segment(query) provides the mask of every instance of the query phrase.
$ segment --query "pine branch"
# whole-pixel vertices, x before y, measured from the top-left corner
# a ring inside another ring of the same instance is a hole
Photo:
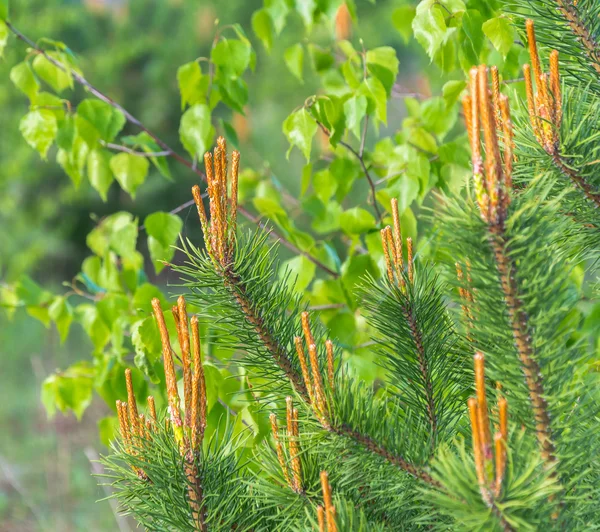
[[[552,154],[552,160],[557,169],[567,178],[571,180],[574,185],[581,190],[587,199],[593,204],[595,208],[600,208],[600,193],[595,191],[593,186],[589,183],[577,171],[572,168],[565,162],[564,158],[557,149],[556,152]]]
[[[538,364],[534,358],[534,351],[531,343],[532,333],[529,327],[527,315],[522,306],[518,291],[516,267],[507,252],[507,243],[503,226],[491,226],[490,231],[490,238],[489,242],[493,252],[500,279],[517,352],[521,361],[531,401],[535,419],[536,436],[540,445],[543,458],[549,463],[555,461],[555,448],[551,438],[550,418],[544,390],[543,377]]]
[[[592,66],[600,77],[600,47],[595,41],[583,20],[578,12],[577,4],[567,0],[554,0],[560,12],[566,21],[571,30],[582,44],[588,56]]]

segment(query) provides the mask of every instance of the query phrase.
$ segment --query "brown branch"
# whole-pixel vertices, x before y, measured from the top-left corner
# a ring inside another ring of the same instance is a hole
[[[155,157],[163,157],[170,156],[171,152],[166,150],[158,152],[141,152],[119,144],[109,143],[101,141],[101,144],[105,147],[113,150],[127,153],[135,156],[148,158]]]
[[[593,203],[596,208],[600,208],[600,193],[595,192],[592,186],[581,176],[573,169],[566,164],[560,153],[556,150],[552,155],[552,160],[557,169],[566,177],[571,180],[573,184],[583,192],[587,199]]]
[[[565,19],[572,31],[583,45],[594,69],[600,76],[600,48],[593,38],[588,29],[580,17],[576,7],[571,0],[555,0],[559,10]]]
[[[283,371],[292,384],[297,393],[302,397],[305,402],[309,403],[309,396],[302,377],[293,367],[290,359],[285,350],[272,335],[271,331],[265,326],[264,320],[256,310],[255,305],[248,299],[246,287],[243,282],[237,274],[230,268],[226,268],[218,272],[222,274],[225,286],[231,291],[247,320],[254,328],[260,339],[273,358],[278,367]]]
[[[332,426],[331,431],[341,436],[347,437],[353,440],[371,452],[383,458],[387,461],[403,470],[415,478],[420,480],[435,487],[441,487],[440,483],[434,479],[425,471],[412,464],[400,456],[393,454],[371,438],[343,424],[340,426]]]
[[[437,434],[437,417],[435,411],[435,406],[433,388],[429,369],[425,355],[425,350],[423,344],[421,331],[419,329],[414,315],[410,306],[406,305],[404,308],[404,313],[411,332],[411,335],[415,344],[418,364],[425,385],[426,401],[426,407],[431,427],[432,437],[434,441]]]
[[[507,244],[503,225],[490,225],[490,241],[499,275],[512,330],[515,345],[522,367],[534,414],[536,435],[541,449],[542,458],[551,465],[555,460],[555,448],[551,438],[551,428],[547,402],[545,398],[543,380],[539,365],[534,358],[534,353],[531,341],[531,334],[528,322],[528,318],[518,294],[518,288],[516,278],[516,268],[506,251]]]
[[[34,42],[14,27],[8,20],[6,24],[12,33],[55,66],[65,72],[69,72],[75,81],[84,87],[99,100],[103,101],[123,114],[128,122],[145,132],[152,138],[167,155],[194,172],[206,183],[206,175],[196,167],[195,162],[189,160],[175,151],[127,110],[118,103],[95,87],[80,73],[66,66],[48,54]],[[333,277],[338,278],[339,274],[308,253],[301,250],[282,236],[271,229],[271,235],[286,247],[295,253],[300,254]],[[253,215],[240,205],[237,210],[249,220],[264,229],[265,225],[259,218]]]

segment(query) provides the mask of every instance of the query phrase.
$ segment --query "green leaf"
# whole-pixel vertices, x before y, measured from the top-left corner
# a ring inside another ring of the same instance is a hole
[[[447,13],[444,9],[445,1],[440,5],[434,0],[423,0],[417,5],[415,16],[412,22],[412,28],[416,39],[425,50],[429,57],[433,60],[436,54],[449,36],[456,31],[456,28],[448,28],[446,24],[445,17]]]
[[[309,52],[314,70],[319,74],[322,74],[331,68],[335,64],[335,60],[333,56],[329,51],[311,43],[308,47]]]
[[[77,112],[77,128],[85,130],[84,137],[90,148],[94,148],[95,143],[99,138],[105,142],[112,142],[125,125],[126,120],[123,114],[119,110],[115,109],[109,104],[103,101],[95,99],[85,99],[78,105]],[[81,124],[83,119],[86,124]]]
[[[296,10],[300,15],[304,23],[307,33],[312,29],[314,17],[314,13],[317,6],[315,0],[303,0],[296,3]]]
[[[255,34],[261,41],[266,50],[270,53],[273,42],[273,34],[275,30],[273,22],[269,12],[265,9],[261,9],[254,12],[251,21],[252,27]]]
[[[428,131],[442,137],[453,127],[456,121],[458,114],[457,108],[453,106],[448,109],[444,99],[440,97],[436,97],[426,100],[421,107],[421,113],[423,124]]]
[[[360,234],[373,229],[376,227],[376,221],[372,214],[362,208],[354,207],[343,212],[340,217],[340,226],[344,232],[351,235]]]
[[[286,49],[284,53],[284,58],[286,65],[291,73],[301,82],[303,82],[303,73],[304,51],[302,44],[298,43]]]
[[[368,108],[369,114],[374,108],[376,116],[380,122],[387,125],[387,93],[385,88],[381,82],[376,77],[370,77],[361,84],[359,89],[359,93],[367,97],[371,104]]]
[[[178,238],[183,226],[183,222],[178,216],[165,212],[156,212],[146,217],[144,224],[148,236],[148,245],[151,257],[157,274],[165,267],[164,263],[171,260],[175,252],[174,245]]]
[[[73,320],[73,310],[71,306],[64,297],[56,297],[49,306],[48,310],[49,316],[55,323],[62,343],[66,340],[70,326]]]
[[[412,24],[416,14],[416,10],[414,6],[410,5],[406,5],[395,9],[392,15],[392,22],[397,31],[399,32],[402,37],[405,44],[408,43],[412,34]]]
[[[8,41],[9,31],[8,26],[3,22],[0,17],[0,58],[4,57],[3,56],[4,49]],[[0,10],[2,2],[7,0],[0,0]]]
[[[154,370],[154,364],[160,360],[161,352],[161,342],[159,333],[153,316],[149,316],[144,319],[136,322],[131,327],[131,335],[132,343],[136,352],[134,362],[139,369],[155,383],[160,382]]]
[[[214,64],[218,66],[223,73],[228,77],[233,78],[237,78],[241,76],[250,65],[252,49],[249,41],[236,39],[223,39],[216,44],[211,53],[211,58]]]
[[[462,16],[462,25],[460,33],[462,40],[462,45],[460,49],[463,68],[467,69],[472,66],[480,63],[480,56],[483,49],[484,39],[482,28],[484,19],[478,10],[470,9]]]
[[[344,112],[346,119],[346,127],[354,134],[357,139],[361,139],[361,132],[360,125],[367,111],[367,97],[363,95],[358,95],[350,98],[344,102]]]
[[[75,311],[76,320],[82,325],[86,333],[97,351],[101,351],[108,342],[110,338],[110,331],[100,316],[96,307],[91,304],[82,304],[77,307]]]
[[[135,198],[135,194],[139,186],[144,183],[149,169],[149,162],[145,157],[141,157],[126,153],[121,153],[110,157],[109,165],[115,177],[123,189],[130,194],[132,198]]]
[[[111,155],[106,150],[100,149],[95,149],[88,154],[87,161],[87,172],[90,183],[94,189],[98,191],[98,192],[105,203],[107,199],[107,193],[113,181],[113,175],[110,166],[110,159]]]
[[[83,362],[79,362],[64,371],[51,375],[43,382],[42,387],[41,400],[45,407],[49,417],[53,417],[57,408],[62,412],[67,412],[70,408],[79,420],[92,400],[94,372],[93,368],[87,363]]]
[[[298,256],[283,263],[279,273],[280,279],[286,274],[290,274],[287,279],[290,286],[293,285],[295,293],[303,293],[307,288],[313,279],[316,272],[316,265],[311,261],[302,255],[298,255]]]
[[[55,92],[60,93],[73,85],[72,77],[70,73],[58,67],[47,59],[44,55],[40,54],[33,59],[33,68],[38,76],[51,87]],[[65,65],[69,62],[65,60],[63,53],[51,51],[46,54]]]
[[[451,80],[444,84],[442,91],[444,100],[448,108],[452,107],[458,100],[462,92],[466,86],[466,82],[462,80]]]
[[[355,294],[357,286],[368,273],[376,279],[379,277],[379,270],[376,264],[369,254],[363,254],[351,257],[344,262],[341,269],[341,279],[346,291],[352,297],[350,302],[354,307],[357,303]]]
[[[35,98],[35,96],[39,90],[40,86],[28,62],[24,61],[24,62],[19,63],[12,68],[10,74],[10,78],[14,85],[26,95],[32,102]]]
[[[513,43],[514,39],[514,31],[512,26],[507,18],[498,17],[487,20],[482,26],[483,32],[490,40],[495,48],[505,59]]]
[[[277,34],[279,34],[282,30],[284,28],[287,17],[290,10],[289,4],[287,0],[265,0],[264,4],[266,10],[269,14],[273,22],[274,27]]]
[[[396,52],[392,47],[384,46],[367,51],[366,58],[367,67],[372,74],[380,80],[386,89],[387,93],[389,94],[398,74],[399,66],[399,60],[397,59]]]
[[[197,61],[194,61],[183,65],[178,68],[177,75],[178,84],[181,97],[181,109],[185,109],[186,104],[192,105],[205,102],[208,91],[209,83],[209,76],[203,75],[200,66]]]
[[[123,258],[130,258],[135,252],[138,233],[137,219],[132,214],[123,211],[112,214],[103,219],[87,236],[86,243],[93,252],[100,257],[104,257],[109,251],[113,251]]]
[[[54,114],[50,110],[41,109],[28,112],[21,120],[20,125],[20,130],[27,143],[38,151],[43,159],[46,159],[47,153],[57,134],[58,129],[57,120]]]
[[[122,137],[122,141],[126,144],[141,148],[146,153],[157,153],[165,150],[161,147],[147,132],[143,131],[138,134],[139,135]],[[167,156],[152,156],[150,159],[161,175],[169,180],[172,180],[172,176],[167,161]]]
[[[283,131],[288,140],[290,147],[287,154],[288,158],[293,147],[296,146],[301,150],[307,162],[310,160],[312,140],[317,131],[318,127],[315,121],[305,109],[302,108],[288,116],[283,125]]]
[[[179,131],[181,142],[191,156],[201,159],[210,146],[212,142],[215,132],[214,128],[211,123],[211,115],[210,110],[207,105],[201,104],[196,104],[189,108],[182,116]]]

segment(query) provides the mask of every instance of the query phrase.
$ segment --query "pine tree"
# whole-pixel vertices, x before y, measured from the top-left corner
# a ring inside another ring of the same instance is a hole
[[[484,530],[590,530],[600,524],[598,456],[600,452],[599,409],[594,361],[577,337],[570,315],[580,299],[568,282],[572,267],[596,251],[599,199],[596,130],[600,69],[593,35],[599,32],[595,2],[530,1],[530,6],[542,14],[543,43],[554,44],[554,26],[572,30],[563,42],[566,75],[561,78],[559,52],[551,50],[546,75],[531,19],[525,23],[532,66],[525,65],[526,102],[517,102],[511,114],[508,96],[501,93],[497,69],[472,68],[463,107],[472,153],[473,177],[465,195],[442,198],[434,215],[438,264],[415,259],[412,240],[403,238],[396,200],[380,236],[385,258],[384,281],[364,277],[357,288],[362,313],[374,331],[373,348],[386,373],[386,382],[369,385],[350,372],[334,340],[290,287],[290,279],[277,277],[277,247],[267,243],[268,228],[249,232],[236,224],[240,153],[229,154],[223,138],[205,158],[209,203],[206,209],[199,186],[192,190],[204,236],[203,245],[182,241],[187,263],[178,268],[187,294],[172,308],[182,360],[176,360],[159,300],[151,302],[162,345],[168,408],[157,412],[151,397],[147,414],[139,413],[129,373],[127,402],[117,402],[121,437],[104,461],[123,508],[149,530],[411,530],[425,528]],[[207,319],[218,332],[215,342],[245,354],[235,361],[244,369],[252,393],[248,400],[269,416],[272,438],[248,453],[243,444],[252,427],[227,426],[205,439],[208,380],[204,376],[199,327]],[[186,300],[203,311],[188,321]],[[589,16],[589,26],[578,22],[577,12]]]

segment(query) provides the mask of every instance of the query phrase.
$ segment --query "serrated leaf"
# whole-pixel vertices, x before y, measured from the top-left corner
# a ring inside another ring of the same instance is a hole
[[[412,25],[413,32],[416,39],[421,45],[432,60],[446,39],[448,29],[445,21],[443,8],[435,4],[433,0],[426,0],[419,3],[416,10]]]
[[[291,73],[301,82],[303,83],[303,73],[304,53],[304,49],[302,44],[298,43],[286,49],[284,53],[284,58],[286,65]]]
[[[312,140],[317,131],[318,127],[315,121],[303,107],[289,115],[283,124],[283,131],[288,140],[290,147],[287,153],[288,157],[291,151],[292,147],[297,146],[304,155],[307,163],[310,159]]]
[[[392,47],[384,46],[367,51],[366,58],[367,67],[371,73],[381,81],[387,92],[389,94],[398,74],[399,66],[399,61],[397,57],[396,52]]]
[[[113,181],[113,175],[110,166],[110,159],[111,155],[105,150],[99,149],[95,149],[88,154],[87,161],[87,172],[89,181],[92,186],[100,195],[104,202],[107,200],[107,193]]]
[[[358,95],[350,98],[344,102],[344,112],[346,119],[346,127],[354,134],[357,139],[361,139],[361,132],[360,125],[367,111],[367,97],[363,95]]]
[[[204,75],[201,70],[200,66],[197,61],[194,61],[183,65],[178,68],[177,75],[178,84],[181,97],[181,110],[185,109],[186,104],[192,105],[205,102],[209,84],[209,76]]]
[[[364,209],[358,207],[354,207],[343,212],[340,217],[340,225],[342,230],[349,235],[353,235],[360,234],[375,228],[376,222],[372,214]]]
[[[156,212],[146,217],[144,224],[148,236],[148,246],[153,263],[157,274],[165,267],[164,262],[170,261],[175,254],[174,244],[176,243],[184,223],[178,216],[165,212]]]
[[[110,160],[109,165],[115,177],[123,189],[127,192],[134,198],[137,190],[144,182],[148,173],[149,165],[147,158],[133,155],[128,153],[121,153],[113,156]]]
[[[300,255],[283,263],[279,274],[281,279],[287,272],[289,275],[288,280],[288,284],[294,287],[294,292],[303,293],[312,281],[316,272],[316,265],[312,262],[302,255]]]
[[[66,89],[72,87],[73,81],[69,71],[65,71],[49,61],[44,55],[40,54],[33,59],[33,68],[37,75],[52,88],[55,92],[60,93]],[[51,51],[45,53],[62,64],[67,63],[64,59],[64,54],[60,52]]]
[[[135,252],[137,242],[138,232],[137,218],[127,212],[122,211],[113,214],[103,219],[88,235],[86,239],[86,244],[94,253],[100,257],[105,257],[109,251],[113,251],[123,258],[131,257]]]
[[[234,78],[239,78],[250,65],[252,50],[250,43],[246,40],[234,39],[223,39],[216,44],[211,53],[211,59],[227,77]]]
[[[79,104],[77,109],[78,129],[81,129],[81,119],[85,120],[93,129],[93,132],[87,130],[84,137],[90,148],[93,148],[97,137],[105,142],[112,142],[125,125],[126,120],[123,114],[119,110],[115,109],[109,104],[100,100],[85,99]]]
[[[210,110],[207,105],[201,104],[196,104],[189,108],[182,116],[179,131],[181,141],[184,147],[192,157],[197,157],[201,159],[210,146],[212,142],[215,132],[214,128],[211,123],[211,115]]]
[[[296,3],[296,10],[300,15],[304,23],[307,33],[311,30],[313,25],[314,13],[317,6],[315,0],[303,0]]]
[[[147,132],[143,131],[138,134],[139,135],[122,137],[122,141],[127,144],[131,145],[135,147],[139,147],[146,153],[157,153],[165,150],[161,147]],[[150,159],[161,175],[167,179],[172,181],[172,177],[167,160],[167,156],[151,156]]]
[[[488,37],[498,52],[505,58],[513,44],[514,38],[514,31],[512,26],[507,18],[499,17],[490,19],[483,23],[482,29],[484,34]]]
[[[373,109],[378,120],[384,124],[387,124],[387,95],[386,90],[381,82],[376,77],[370,77],[361,84],[359,89],[359,93],[367,97],[367,99],[371,102],[371,106],[368,106],[368,112],[372,112],[371,109]]]
[[[20,125],[20,130],[27,143],[38,151],[43,159],[46,159],[47,153],[57,134],[58,130],[57,120],[54,114],[50,110],[41,109],[28,112],[21,120]]]
[[[80,419],[92,400],[94,372],[93,368],[88,364],[84,362],[79,362],[64,371],[49,376],[42,385],[42,389],[41,398],[49,417],[53,417],[57,408],[62,412],[67,412],[69,409],[73,411],[77,418]]]
[[[442,91],[443,97],[447,107],[452,107],[458,100],[462,92],[466,86],[466,82],[462,80],[451,80],[444,84]]]
[[[73,310],[71,306],[68,302],[65,297],[56,297],[48,307],[48,313],[50,318],[55,322],[60,338],[61,343],[64,343],[68,334],[70,326],[73,320]]]
[[[36,95],[39,90],[40,86],[28,62],[24,61],[16,65],[11,69],[10,78],[14,85],[26,95],[32,101],[34,100]]]
[[[254,12],[251,21],[252,27],[255,34],[261,41],[266,50],[270,53],[273,42],[273,34],[275,30],[273,22],[269,13],[266,9],[261,9]]]

